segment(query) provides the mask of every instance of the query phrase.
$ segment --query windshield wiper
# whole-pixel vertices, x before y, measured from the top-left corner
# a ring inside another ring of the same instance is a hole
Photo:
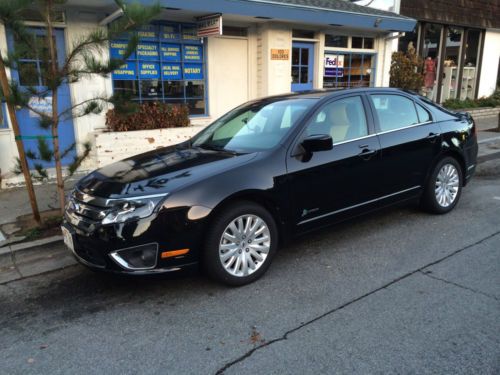
[[[238,153],[236,151],[227,149],[221,146],[206,144],[200,144],[202,145],[198,145],[198,147],[203,149],[217,151],[229,153],[233,155],[238,155]]]

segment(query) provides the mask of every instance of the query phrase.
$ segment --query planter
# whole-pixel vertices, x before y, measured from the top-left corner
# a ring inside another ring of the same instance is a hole
[[[471,115],[475,120],[485,118],[498,116],[500,112],[500,107],[478,107],[480,108],[462,109],[454,110],[452,111],[463,112],[467,112],[471,114]]]
[[[91,163],[93,168],[99,168],[114,162],[128,157],[163,147],[179,143],[189,139],[207,126],[205,125],[196,125],[192,126],[179,128],[170,128],[122,132],[93,132],[89,134],[92,147]]]

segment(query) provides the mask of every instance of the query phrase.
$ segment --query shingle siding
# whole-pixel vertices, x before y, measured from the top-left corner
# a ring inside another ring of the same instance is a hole
[[[500,28],[500,0],[401,0],[401,14],[407,16],[423,21],[429,21],[459,26],[482,28]]]

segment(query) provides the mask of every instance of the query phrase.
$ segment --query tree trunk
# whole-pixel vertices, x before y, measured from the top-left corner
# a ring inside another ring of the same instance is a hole
[[[52,95],[52,123],[51,128],[53,144],[53,151],[55,164],[57,185],[57,190],[61,214],[64,215],[65,202],[64,181],[62,174],[62,165],[61,161],[58,134],[59,117],[58,110],[58,99],[57,95],[58,91],[58,84],[54,82],[58,74],[58,63],[56,57],[56,47],[53,38],[54,32],[51,17],[51,13],[53,9],[53,1],[47,1],[46,6],[47,39],[51,62],[50,67],[50,78],[52,81],[51,85]]]
[[[2,55],[0,50],[0,84],[5,97],[7,100],[7,106],[12,126],[19,155],[21,169],[23,173],[34,220],[39,224],[41,224],[41,220],[38,206],[30,172],[24,149],[24,145],[22,141],[19,126],[16,115],[15,108],[10,99],[10,88]]]

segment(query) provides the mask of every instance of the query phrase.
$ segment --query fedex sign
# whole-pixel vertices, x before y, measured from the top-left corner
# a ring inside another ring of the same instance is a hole
[[[324,66],[325,70],[324,77],[343,77],[344,73],[344,55],[336,55],[326,54],[324,60]]]

